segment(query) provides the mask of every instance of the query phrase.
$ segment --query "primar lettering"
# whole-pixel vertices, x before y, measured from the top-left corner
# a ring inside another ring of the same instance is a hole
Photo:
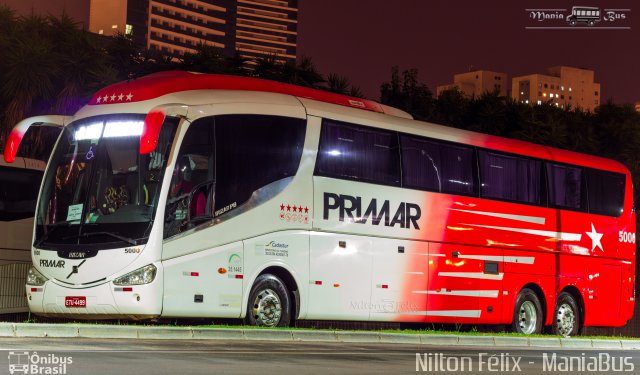
[[[395,210],[395,214],[391,215],[390,202],[386,199],[380,206],[375,198],[370,201],[364,210],[364,214],[362,214],[363,209],[362,197],[324,192],[324,204],[323,219],[328,220],[330,210],[339,210],[339,221],[345,221],[345,218],[352,222],[365,225],[371,216],[371,225],[379,225],[384,220],[384,226],[391,227],[398,225],[402,228],[410,228],[419,229],[418,221],[421,216],[421,210],[419,205],[413,203],[401,202]]]
[[[40,266],[43,267],[60,268],[64,268],[65,264],[65,260],[53,260],[41,259],[40,262]]]

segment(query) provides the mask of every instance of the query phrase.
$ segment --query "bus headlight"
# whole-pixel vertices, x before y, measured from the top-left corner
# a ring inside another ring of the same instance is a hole
[[[48,279],[39,272],[35,267],[31,266],[28,271],[27,275],[26,282],[27,285],[36,286],[41,286],[45,284]]]
[[[157,268],[151,264],[114,279],[113,283],[120,286],[127,285],[141,285],[151,283],[155,278]]]

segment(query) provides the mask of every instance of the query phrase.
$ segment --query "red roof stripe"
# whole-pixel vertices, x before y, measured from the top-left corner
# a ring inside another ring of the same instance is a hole
[[[124,81],[99,90],[90,100],[89,105],[113,104],[133,102],[148,100],[168,94],[182,91],[215,89],[220,90],[232,90],[270,92],[291,95],[354,108],[358,108],[376,112],[384,113],[382,106],[374,101],[353,97],[295,85],[254,78],[213,74],[200,74],[182,71],[168,71],[149,75],[130,81]]]

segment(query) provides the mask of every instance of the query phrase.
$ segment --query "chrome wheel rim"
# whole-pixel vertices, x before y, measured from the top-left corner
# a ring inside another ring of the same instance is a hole
[[[269,289],[259,291],[253,303],[252,312],[258,326],[268,326],[272,327],[278,324],[282,315],[282,305],[279,297],[273,290]]]
[[[576,315],[574,311],[569,304],[563,303],[558,309],[556,315],[556,321],[558,333],[564,337],[568,337],[572,332],[574,328]]]
[[[525,301],[521,306],[519,311],[518,318],[518,324],[521,332],[526,334],[530,334],[534,333],[536,328],[537,322],[537,313],[534,302],[529,301]]]

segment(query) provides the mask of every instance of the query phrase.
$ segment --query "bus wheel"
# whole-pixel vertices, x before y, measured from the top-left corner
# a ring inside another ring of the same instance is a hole
[[[553,333],[566,337],[574,336],[578,334],[580,321],[580,314],[577,303],[573,296],[566,292],[562,292],[558,297],[555,307],[553,325]]]
[[[250,325],[271,327],[282,326],[289,326],[291,318],[290,309],[290,298],[286,287],[282,281],[274,275],[268,274],[258,276],[251,290],[249,297],[245,322]]]
[[[519,293],[515,306],[512,327],[514,332],[526,334],[536,334],[541,332],[543,321],[543,315],[540,300],[533,290],[526,288]]]

